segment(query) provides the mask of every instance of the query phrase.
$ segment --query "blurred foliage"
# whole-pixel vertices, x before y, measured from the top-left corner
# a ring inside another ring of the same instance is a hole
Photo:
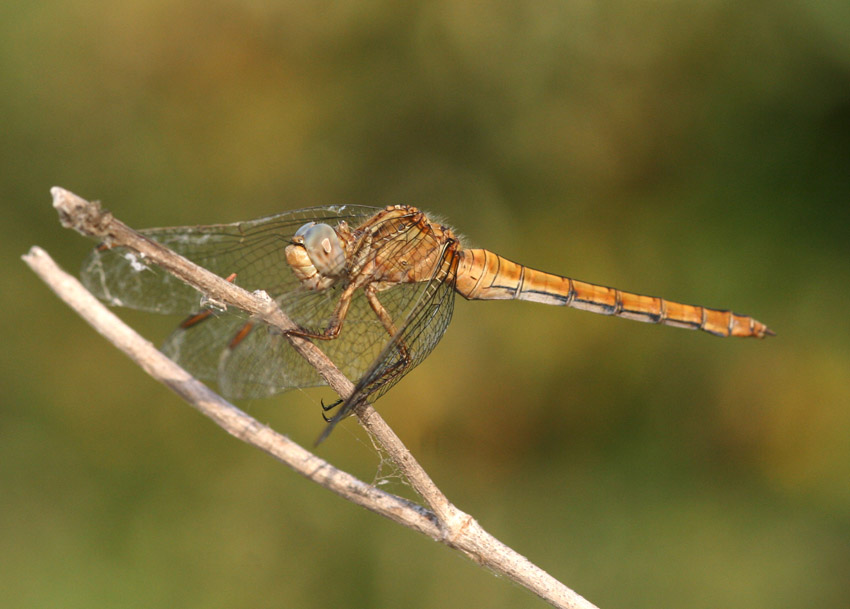
[[[126,3],[6,0],[0,8],[0,186],[5,274],[0,424],[0,588],[9,607],[466,607],[538,607],[541,602],[432,543],[343,502],[225,436],[144,376],[58,303],[17,259],[35,242],[75,270],[90,244],[59,227],[47,193],[54,184],[100,201],[134,227],[233,221],[300,207],[344,202],[416,204],[450,221],[470,242],[531,265],[618,287],[753,314],[779,333],[769,341],[734,341],[525,303],[457,303],[454,323],[432,356],[377,405],[453,499],[489,530],[602,607],[844,607],[850,594],[850,328],[845,309],[850,290],[850,5],[841,2],[587,2],[579,0],[474,3],[456,0],[425,3],[145,0]],[[320,431],[319,392],[296,392],[245,405],[253,415],[306,444]],[[393,479],[357,426],[347,423],[321,449],[322,455],[368,479]],[[121,312],[153,341],[163,340],[174,321]]]

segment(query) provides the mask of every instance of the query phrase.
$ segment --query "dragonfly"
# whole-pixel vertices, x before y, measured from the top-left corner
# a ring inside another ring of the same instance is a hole
[[[451,228],[433,220],[414,206],[394,205],[383,208],[357,205],[338,205],[289,211],[256,220],[224,224],[146,229],[139,232],[249,291],[264,290],[297,325],[290,333],[313,341],[347,377],[356,381],[353,395],[323,408],[337,407],[319,441],[362,400],[375,401],[431,353],[443,335],[452,315],[455,293],[469,300],[522,300],[568,307],[639,321],[702,331],[721,337],[766,337],[774,334],[765,324],[745,315],[638,294],[532,269],[487,250],[464,247]],[[188,315],[162,347],[163,352],[198,378],[217,382],[224,396],[235,399],[261,398],[288,390],[326,384],[317,371],[298,355],[283,332],[233,308],[224,309],[206,301],[199,292],[127,248],[101,244],[84,261],[81,276],[87,288],[106,303],[158,313]]]

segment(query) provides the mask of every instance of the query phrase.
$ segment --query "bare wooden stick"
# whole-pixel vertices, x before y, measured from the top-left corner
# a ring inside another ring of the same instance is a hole
[[[440,536],[436,517],[416,504],[378,489],[338,469],[286,437],[263,425],[221,397],[165,356],[149,342],[125,324],[85,289],[78,280],[61,270],[44,250],[34,246],[23,259],[38,276],[67,304],[95,329],[135,362],[152,377],[167,386],[200,412],[211,419],[231,435],[268,453],[304,476],[356,503],[432,537]]]
[[[451,504],[379,415],[367,404],[354,410],[360,421],[384,448],[433,511],[374,488],[335,468],[323,460],[261,424],[221,398],[168,359],[109,312],[73,278],[62,272],[42,250],[34,247],[24,259],[62,298],[100,332],[141,365],[145,371],[170,387],[231,434],[271,454],[300,473],[354,502],[460,550],[479,563],[527,588],[556,607],[591,609],[593,605],[484,531],[474,519]],[[248,311],[265,322],[284,331],[295,327],[268,296],[248,293],[132,230],[99,207],[57,186],[51,190],[63,224],[85,234],[134,249],[216,301]],[[343,399],[351,394],[353,386],[311,341],[287,335],[298,352],[308,360]]]
[[[132,229],[94,202],[90,202],[62,188],[54,187],[51,191],[54,206],[59,213],[62,224],[85,235],[107,241],[110,245],[127,247],[139,253],[147,260],[160,266],[214,301],[239,308],[254,315],[266,323],[281,330],[294,349],[311,364],[343,399],[350,397],[354,389],[353,385],[314,343],[309,340],[288,334],[297,327],[280,309],[274,301],[263,293],[250,293],[238,286],[221,278]],[[366,426],[393,459],[402,467],[402,471],[414,488],[444,523],[454,518],[450,503],[385,422],[368,403],[360,403],[353,412],[362,420],[367,414],[369,422]]]

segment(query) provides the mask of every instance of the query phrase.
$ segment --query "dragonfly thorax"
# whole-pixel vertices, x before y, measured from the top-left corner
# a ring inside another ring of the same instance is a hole
[[[287,262],[300,281],[307,287],[311,289],[323,289],[330,286],[345,269],[345,251],[341,241],[335,230],[327,224],[309,222],[301,227],[292,238],[292,243],[285,249]]]

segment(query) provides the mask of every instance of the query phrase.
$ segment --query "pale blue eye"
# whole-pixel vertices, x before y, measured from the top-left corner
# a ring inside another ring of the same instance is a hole
[[[301,226],[296,232],[294,236],[297,237],[303,237],[307,231],[311,228],[317,224],[311,221]]]
[[[312,263],[321,274],[333,276],[337,274],[343,269],[345,260],[343,247],[337,234],[332,227],[326,224],[318,224],[311,222],[303,226],[297,231],[295,236],[303,238],[303,245]]]

